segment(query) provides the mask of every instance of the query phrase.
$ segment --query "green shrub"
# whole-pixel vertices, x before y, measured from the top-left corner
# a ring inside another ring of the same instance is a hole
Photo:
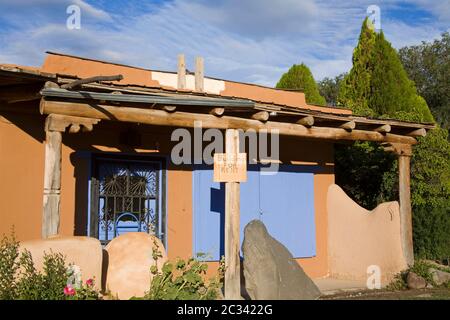
[[[162,257],[157,244],[154,241],[153,256],[155,261],[155,265],[151,267],[150,271],[153,276],[149,291],[146,294],[144,298],[151,300],[213,300],[218,298],[221,287],[221,280],[223,276],[223,260],[221,260],[219,271],[219,275],[207,282],[204,280],[208,265],[194,258],[191,258],[187,260],[179,259],[174,263],[169,261],[165,262],[160,271],[157,266],[158,259]]]
[[[18,258],[19,254],[18,250],[19,246],[19,242],[15,240],[14,230],[11,233],[11,237],[4,236],[0,243],[0,300],[7,300],[14,299],[17,293],[16,280],[19,267]]]
[[[22,300],[84,300],[99,299],[99,293],[94,288],[94,282],[91,278],[84,284],[81,283],[74,287],[70,283],[71,275],[71,265],[68,266],[65,261],[65,257],[59,253],[44,253],[43,272],[37,271],[30,252],[25,249],[20,255],[19,248],[19,243],[16,239],[13,232],[10,237],[4,236],[0,243],[0,300],[11,300],[15,299]]]

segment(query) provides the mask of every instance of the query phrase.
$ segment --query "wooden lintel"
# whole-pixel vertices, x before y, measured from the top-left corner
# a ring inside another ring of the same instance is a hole
[[[416,129],[408,133],[407,135],[413,137],[425,137],[427,133],[426,130],[427,129],[421,128],[417,129]]]
[[[42,114],[56,114],[98,119],[167,126],[186,127],[194,127],[194,121],[202,121],[203,128],[215,128],[220,129],[237,128],[245,130],[249,129],[260,130],[266,130],[277,129],[280,135],[286,135],[302,137],[314,139],[323,139],[336,141],[341,140],[348,140],[353,141],[357,140],[382,142],[391,142],[414,145],[418,141],[413,137],[389,133],[383,134],[374,131],[360,130],[345,131],[339,128],[319,127],[306,128],[305,126],[293,123],[289,123],[272,121],[263,122],[256,120],[224,115],[225,116],[219,117],[213,115],[183,112],[174,112],[169,118],[164,110],[136,108],[134,107],[119,107],[108,105],[83,103],[69,102],[49,101],[42,99],[40,110]]]
[[[297,123],[298,124],[305,125],[303,126],[309,127],[313,126],[314,122],[314,117],[312,116],[305,116],[298,120]]]
[[[386,143],[382,144],[384,151],[389,152],[391,152],[399,156],[412,156],[412,148],[410,144],[398,143]]]
[[[355,129],[356,125],[355,121],[349,121],[347,122],[346,122],[341,125],[340,124],[340,128],[347,130],[349,130],[350,131]]]
[[[212,115],[219,117],[223,115],[225,111],[225,108],[222,108],[219,107],[211,109],[209,113]]]
[[[47,116],[45,124],[45,131],[47,132],[51,131],[56,132],[64,132],[68,127],[70,133],[78,133],[81,129],[85,132],[93,130],[93,125],[97,124],[101,119],[96,119],[65,115],[55,114],[51,114]]]
[[[259,111],[259,112],[252,114],[251,118],[255,120],[262,121],[262,122],[266,122],[269,118],[269,112],[265,111]]]
[[[374,131],[382,133],[387,133],[391,131],[391,126],[389,124],[385,124],[383,125],[382,125],[374,129]]]

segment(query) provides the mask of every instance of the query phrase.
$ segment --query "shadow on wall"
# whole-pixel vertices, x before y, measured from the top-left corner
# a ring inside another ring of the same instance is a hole
[[[355,202],[338,186],[334,184],[328,188],[327,202],[329,227],[328,229],[329,266],[331,278],[350,280],[365,280],[369,277],[368,270],[369,266],[379,266],[381,273],[381,282],[383,286],[391,282],[395,274],[407,268],[401,245],[400,228],[400,215],[398,201],[379,204],[374,210],[370,211],[361,207]]]

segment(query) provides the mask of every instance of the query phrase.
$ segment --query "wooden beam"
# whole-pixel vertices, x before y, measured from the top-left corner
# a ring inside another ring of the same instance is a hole
[[[346,122],[341,125],[340,124],[340,128],[351,131],[355,129],[356,125],[355,121],[349,121],[347,122]]]
[[[306,116],[304,117],[303,117],[297,121],[297,124],[303,125],[304,126],[309,127],[313,126],[314,122],[314,117],[312,116]]]
[[[229,300],[241,300],[240,285],[240,202],[240,186],[239,182],[226,182],[225,185],[225,264],[226,268],[225,273],[225,298]],[[226,153],[233,154],[239,153],[239,131],[234,129],[227,129],[225,141],[226,149]]]
[[[297,124],[271,121],[263,122],[257,120],[228,116],[217,117],[212,115],[183,112],[177,112],[171,113],[169,117],[167,112],[161,110],[114,106],[108,105],[68,102],[48,101],[42,98],[40,106],[40,110],[41,114],[49,114],[53,113],[74,116],[98,119],[167,126],[186,127],[194,128],[194,121],[202,121],[203,128],[215,128],[222,129],[237,128],[245,130],[249,129],[253,129],[257,131],[274,129],[279,130],[279,134],[315,139],[338,140],[347,140],[354,141],[356,140],[410,144],[416,144],[417,140],[411,137],[387,133],[383,134],[374,131],[354,130],[350,132],[343,129],[337,128],[314,127],[310,128]]]
[[[419,128],[421,129],[417,129],[412,131],[407,134],[408,136],[415,137],[425,137],[427,132],[426,131],[424,128]]]
[[[195,63],[196,67],[195,68],[195,91],[198,92],[203,92],[204,90],[204,62],[203,57],[197,57]]]
[[[179,54],[178,57],[178,63],[177,82],[177,88],[180,89],[185,89],[186,87],[186,70],[185,59],[184,54]]]
[[[219,107],[211,109],[209,113],[212,115],[219,117],[223,115],[225,111],[225,108],[220,108]]]
[[[255,120],[262,121],[262,122],[266,122],[269,118],[269,112],[265,111],[259,111],[259,112],[252,114],[251,118]]]
[[[391,131],[391,126],[389,124],[385,124],[383,125],[382,125],[374,129],[374,131],[382,133],[387,133]]]

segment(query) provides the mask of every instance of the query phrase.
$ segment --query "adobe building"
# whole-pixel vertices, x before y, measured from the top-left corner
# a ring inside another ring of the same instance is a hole
[[[416,137],[425,135],[433,125],[353,116],[351,110],[306,104],[303,92],[286,91],[250,84],[204,77],[201,60],[195,74],[187,73],[181,60],[178,72],[162,72],[49,52],[41,68],[0,64],[0,234],[9,233],[13,226],[20,241],[60,235],[84,235],[97,238],[104,244],[123,232],[140,231],[155,234],[162,240],[170,258],[192,256],[199,252],[206,253],[213,267],[225,252],[225,184],[213,181],[213,166],[205,164],[174,164],[171,158],[172,148],[179,142],[170,140],[176,128],[194,129],[195,121],[201,121],[204,129],[269,131],[275,129],[279,131],[279,173],[272,175],[260,174],[266,159],[248,159],[247,182],[240,183],[240,241],[243,227],[252,219],[261,219],[272,235],[287,247],[307,273],[314,278],[365,279],[369,265],[379,265],[386,281],[394,274],[413,262],[409,172],[409,160]],[[352,202],[334,182],[334,144],[356,140],[380,142],[399,156],[400,193],[399,202],[385,203],[370,212]]]

